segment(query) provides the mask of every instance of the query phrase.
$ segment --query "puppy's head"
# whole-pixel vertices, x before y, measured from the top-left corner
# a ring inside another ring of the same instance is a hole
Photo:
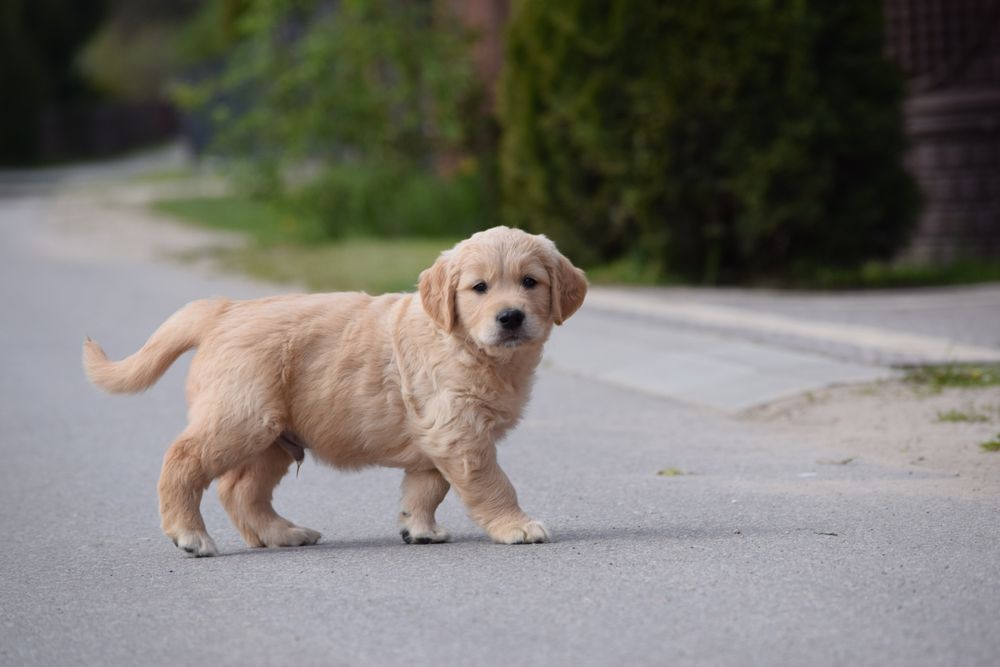
[[[449,333],[455,332],[467,336],[483,348],[512,348],[545,340],[553,324],[563,324],[582,304],[588,287],[584,273],[569,262],[546,237],[506,227],[496,227],[476,234],[442,254],[433,266],[421,273],[419,286],[422,306],[435,323]]]

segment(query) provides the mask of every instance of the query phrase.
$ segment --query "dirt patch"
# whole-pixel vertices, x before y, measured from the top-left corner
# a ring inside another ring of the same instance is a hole
[[[46,202],[41,226],[34,230],[32,245],[47,256],[76,261],[117,262],[145,262],[186,255],[213,247],[236,247],[245,241],[239,235],[183,225],[165,216],[154,214],[148,210],[148,202],[171,189],[170,185],[151,185],[124,181],[113,186],[64,187],[52,195]]]
[[[949,491],[965,495],[1000,495],[1000,452],[988,451],[981,446],[1000,435],[1000,387],[931,389],[896,380],[871,384],[836,387],[776,402],[750,410],[743,416],[748,420],[767,423],[798,441],[843,452],[832,464],[849,464],[854,460],[867,460],[886,465],[927,469],[947,474]]]

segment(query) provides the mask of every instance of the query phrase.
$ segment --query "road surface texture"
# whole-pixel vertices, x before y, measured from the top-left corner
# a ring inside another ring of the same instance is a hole
[[[146,222],[105,237],[61,206],[44,175],[0,189],[0,365],[0,461],[0,665],[844,665],[1000,665],[1000,499],[942,484],[943,472],[860,461],[845,466],[820,464],[843,453],[728,414],[748,402],[708,392],[684,402],[690,378],[660,391],[614,338],[627,329],[642,350],[687,340],[677,374],[694,376],[720,359],[709,353],[735,340],[675,327],[655,318],[638,319],[587,306],[554,336],[524,421],[503,444],[500,455],[527,511],[546,522],[556,540],[545,545],[495,546],[472,524],[451,494],[438,515],[455,537],[450,545],[407,546],[395,532],[399,471],[377,469],[347,475],[308,461],[282,483],[275,498],[280,513],[325,535],[314,547],[272,550],[246,548],[211,492],[202,507],[222,556],[197,560],[180,553],[159,531],[155,486],[164,449],[184,425],[183,380],[189,356],[181,359],[153,389],[138,397],[108,397],[87,384],[80,367],[80,344],[87,333],[118,358],[134,351],[167,315],[190,299],[215,295],[250,297],[275,292],[270,287],[153,259],[142,247],[174,237]],[[824,364],[806,353],[755,342],[743,355],[772,354],[774,363]],[[832,373],[886,373],[840,357]],[[671,374],[670,356],[664,356],[646,374]],[[989,336],[975,336],[969,344],[994,346]],[[690,337],[701,339],[706,367]],[[657,475],[670,467],[692,474]]]

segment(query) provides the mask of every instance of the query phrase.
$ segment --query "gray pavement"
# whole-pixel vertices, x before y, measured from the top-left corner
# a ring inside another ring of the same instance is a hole
[[[799,320],[874,327],[907,334],[916,334],[985,347],[1000,348],[1000,283],[969,286],[832,292],[805,292],[737,289],[712,289],[682,288],[638,290],[640,294],[664,300],[731,308],[744,312],[792,317]]]
[[[724,412],[737,413],[771,401],[833,385],[873,381],[894,377],[898,366],[963,362],[1000,362],[1000,345],[991,326],[1000,324],[1000,284],[957,288],[875,293],[816,294],[814,304],[806,295],[746,290],[592,288],[586,308],[573,326],[557,333],[547,358],[551,366],[569,373]]]
[[[692,288],[596,289],[589,300],[592,309],[661,322],[671,326],[745,340],[836,358],[847,362],[880,365],[902,365],[1000,361],[1000,283],[964,287],[811,294],[760,290],[717,290]]]
[[[623,315],[613,310],[602,310],[598,305],[582,309],[572,324],[556,331],[546,353],[546,363],[551,367],[577,376],[728,413],[738,413],[761,404],[834,385],[867,382],[893,377],[897,374],[887,366],[848,361],[822,354],[800,351],[784,345],[769,344],[697,330],[628,311]]]
[[[633,352],[685,344],[689,374],[703,372],[694,359],[724,359],[720,341],[740,342],[668,323],[586,307],[555,336],[526,418],[500,450],[526,510],[546,521],[556,538],[552,544],[515,547],[491,545],[450,495],[439,516],[456,538],[450,545],[404,546],[394,529],[399,471],[336,472],[307,460],[299,476],[286,478],[275,498],[279,511],[325,535],[318,546],[283,550],[247,549],[210,494],[203,510],[223,557],[187,559],[159,533],[154,486],[164,448],[184,424],[184,358],[153,389],[138,397],[109,397],[88,386],[79,367],[80,341],[89,333],[116,356],[132,352],[171,311],[190,299],[222,293],[241,298],[274,292],[273,288],[166,263],[52,252],[51,200],[39,191],[21,189],[0,201],[0,368],[0,422],[6,435],[0,447],[0,530],[6,539],[0,562],[0,665],[162,665],[193,662],[224,665],[560,664],[717,665],[994,665],[1000,661],[1000,550],[997,519],[1000,497],[952,497],[931,490],[939,474],[858,461],[849,466],[820,465],[840,454],[778,437],[765,426],[731,418],[703,401],[680,402],[648,378],[685,368],[682,360],[664,355],[643,374]],[[819,357],[760,342],[734,360],[745,367],[759,354],[776,359],[760,372],[769,374],[790,360],[793,375]],[[694,473],[679,477],[656,476],[668,466]]]

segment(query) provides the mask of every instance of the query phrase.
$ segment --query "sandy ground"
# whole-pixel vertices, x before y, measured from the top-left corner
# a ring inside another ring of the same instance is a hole
[[[860,460],[933,471],[947,475],[935,484],[943,492],[964,495],[992,495],[1000,493],[1000,452],[985,452],[979,445],[1000,435],[1000,387],[969,388],[947,388],[937,392],[898,380],[870,384],[835,387],[798,396],[751,409],[742,415],[747,420],[764,423],[790,436],[792,440],[822,446],[843,453],[843,457],[820,461],[832,465],[849,465]],[[975,417],[975,421],[949,421],[946,416],[955,414]]]

